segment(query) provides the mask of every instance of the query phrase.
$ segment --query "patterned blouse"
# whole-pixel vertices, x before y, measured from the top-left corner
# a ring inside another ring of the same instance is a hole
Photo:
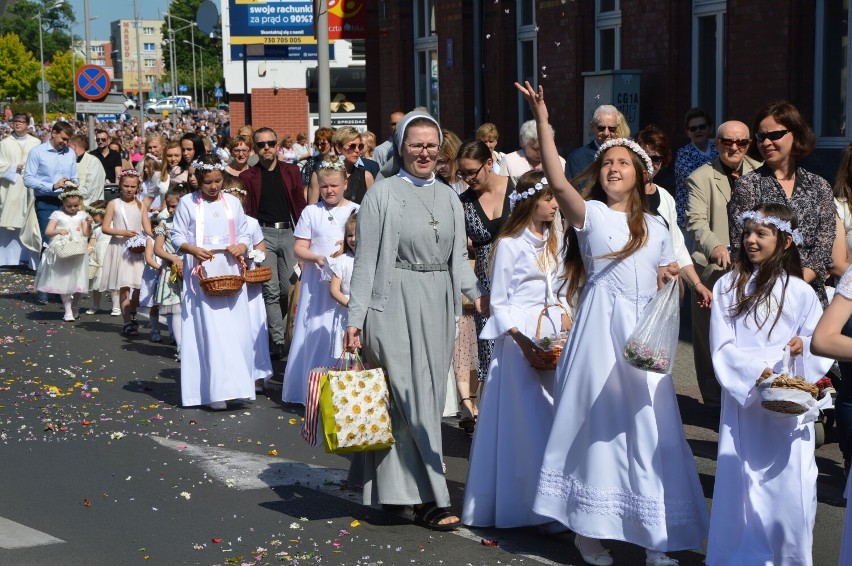
[[[740,177],[736,182],[728,208],[730,238],[733,254],[737,252],[741,241],[742,229],[736,220],[740,215],[763,203],[778,203],[787,205],[797,216],[799,229],[804,243],[799,248],[803,266],[812,270],[818,275],[812,284],[823,306],[828,306],[824,283],[828,271],[833,265],[831,255],[836,229],[834,198],[832,188],[825,179],[800,167],[796,168],[792,197],[788,199],[769,165],[764,165],[754,171]]]
[[[691,142],[677,150],[674,163],[675,175],[675,195],[678,226],[686,228],[686,212],[688,207],[689,193],[686,183],[687,178],[699,167],[715,159],[718,155],[715,144],[710,140],[707,151],[703,152]]]
[[[844,273],[838,284],[836,288],[836,292],[842,296],[847,299],[852,300],[852,266],[850,266]]]

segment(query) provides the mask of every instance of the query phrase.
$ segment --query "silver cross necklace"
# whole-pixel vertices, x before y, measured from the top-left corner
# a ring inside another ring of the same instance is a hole
[[[430,216],[431,220],[428,224],[431,226],[435,233],[436,243],[440,242],[439,241],[439,231],[438,233],[439,222],[435,218],[433,213],[435,205],[436,194],[433,188],[433,194],[432,209],[430,210],[426,205],[422,198],[418,194],[413,185],[410,185],[412,191],[415,196],[420,202],[426,210]]]

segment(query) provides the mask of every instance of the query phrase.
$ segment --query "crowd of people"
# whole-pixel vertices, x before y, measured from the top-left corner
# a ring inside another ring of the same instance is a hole
[[[677,564],[667,552],[707,547],[707,564],[810,564],[816,508],[815,419],[833,397],[845,470],[852,464],[852,270],[852,146],[846,150],[834,187],[799,164],[814,148],[814,134],[796,107],[783,101],[759,109],[751,126],[733,119],[716,126],[707,111],[690,109],[682,124],[689,143],[674,151],[662,129],[651,124],[632,135],[622,113],[606,104],[592,113],[589,142],[560,157],[541,87],[517,84],[534,117],[519,130],[519,150],[502,153],[497,126],[486,122],[468,139],[444,128],[424,108],[390,114],[390,138],[377,145],[376,135],[349,127],[317,129],[311,144],[304,133],[280,136],[272,128],[244,126],[232,136],[225,114],[97,125],[95,150],[88,152],[87,127],[58,119],[46,133],[23,114],[13,114],[0,145],[0,264],[32,268],[39,303],[58,295],[66,322],[99,313],[105,294],[127,340],[139,335],[139,309],[148,311],[150,341],[163,342],[162,320],[180,363],[182,404],[219,410],[253,401],[273,376],[273,359],[285,359],[282,401],[305,405],[312,369],[336,366],[346,352],[356,352],[387,373],[394,444],[390,449],[353,454],[349,479],[363,487],[364,503],[408,516],[429,529],[538,526],[545,532],[573,531],[575,547],[587,564],[614,563],[602,540],[622,540],[644,547],[649,566]],[[681,421],[671,373],[627,359],[631,335],[665,287],[688,297],[696,377],[704,406],[721,420],[713,510],[709,513]],[[441,416],[458,412],[459,426],[473,435],[467,486],[460,516],[451,509],[442,457]],[[789,371],[816,385],[818,399],[803,415],[781,416],[762,406],[763,383]],[[852,531],[840,552],[852,562]],[[104,186],[118,185],[118,198],[105,199]],[[562,356],[545,363],[557,343]]]

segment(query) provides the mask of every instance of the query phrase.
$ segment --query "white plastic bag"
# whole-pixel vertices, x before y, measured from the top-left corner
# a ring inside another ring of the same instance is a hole
[[[645,308],[636,327],[629,337],[625,346],[624,355],[629,364],[639,369],[666,374],[671,372],[678,343],[679,327],[679,295],[678,282],[676,278],[669,281],[657,294]]]

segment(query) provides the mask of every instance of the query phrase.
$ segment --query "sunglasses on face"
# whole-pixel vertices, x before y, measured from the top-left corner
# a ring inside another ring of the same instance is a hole
[[[706,123],[693,126],[689,126],[687,130],[691,133],[694,133],[699,131],[703,131],[707,130],[709,124]]]
[[[664,158],[662,157],[664,156],[656,155],[648,155],[651,160],[653,164],[657,165],[662,163]]]
[[[602,133],[603,132],[608,130],[611,133],[615,133],[617,129],[617,126],[612,126],[598,125],[597,127],[597,131]]]
[[[269,140],[271,141],[259,141],[255,142],[255,146],[259,149],[263,149],[265,147],[272,148],[276,146],[277,142],[273,140]]]
[[[736,147],[741,148],[747,148],[751,141],[750,139],[739,139],[719,138],[718,140],[721,145],[728,148]]]
[[[362,152],[365,146],[363,143],[352,143],[349,145],[344,147],[347,152],[354,152],[356,149]]]
[[[777,141],[784,137],[790,131],[786,129],[767,132],[759,132],[755,134],[755,138],[758,143],[762,143],[764,140]]]
[[[97,138],[95,139],[99,142],[107,142],[108,140],[108,138]]]

